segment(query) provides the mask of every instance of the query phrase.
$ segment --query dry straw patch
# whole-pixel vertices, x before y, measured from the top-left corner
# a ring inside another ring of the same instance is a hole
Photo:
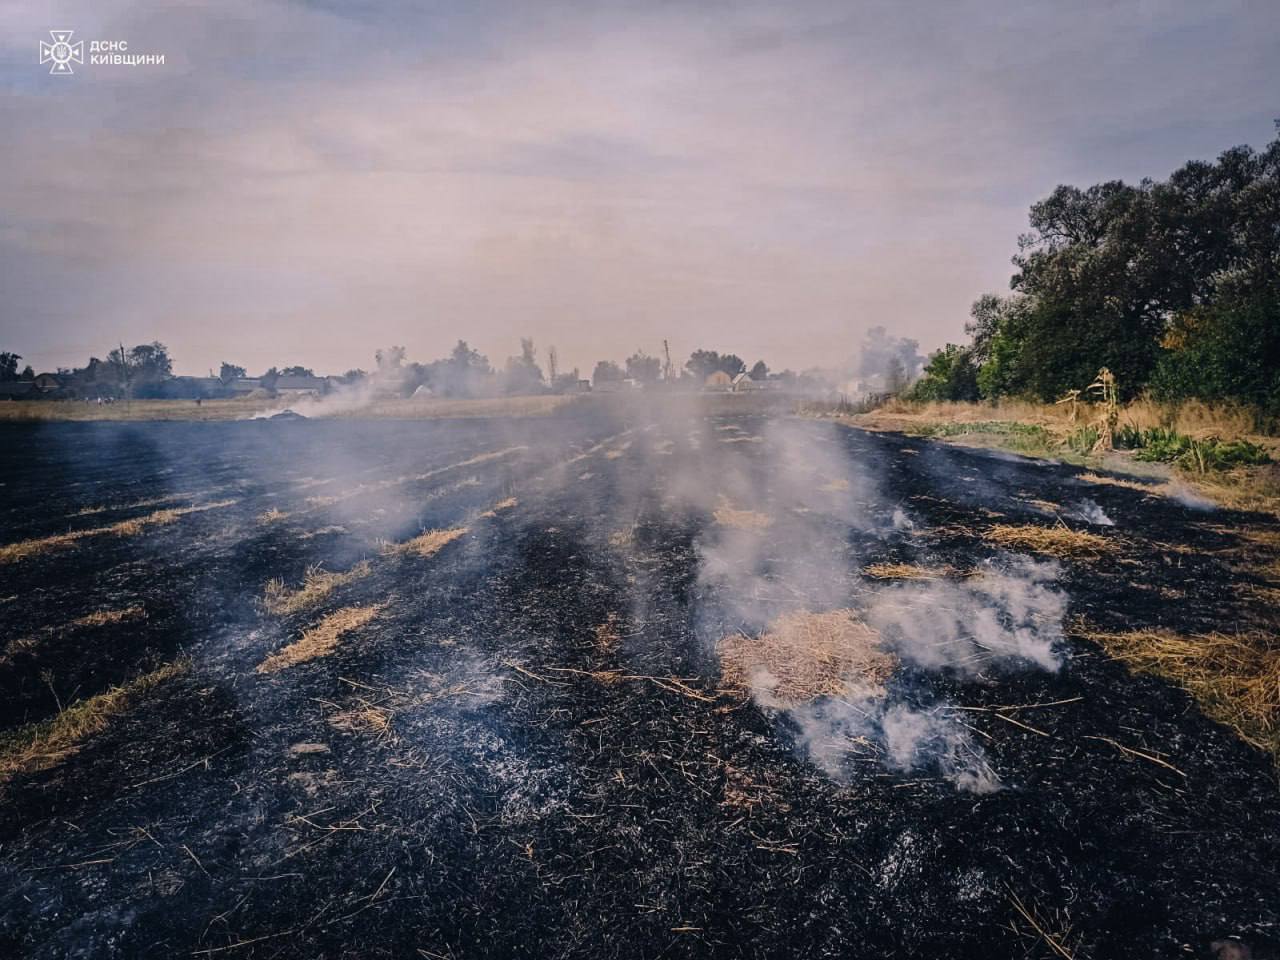
[[[1072,530],[1064,526],[1046,527],[1034,525],[1017,525],[999,524],[991,527],[984,535],[984,539],[1001,547],[1026,550],[1061,558],[1095,558],[1116,552],[1118,548],[1116,542],[1094,533]]]
[[[490,519],[495,517],[501,512],[515,508],[518,504],[518,499],[514,497],[508,497],[496,503],[489,509],[478,515],[482,518]]]
[[[288,517],[288,513],[276,507],[272,507],[258,515],[257,522],[261,524],[269,524],[281,521]]]
[[[433,556],[445,546],[469,532],[468,526],[455,528],[430,530],[404,542],[387,544],[384,548],[384,554],[405,555],[410,554],[425,557]]]
[[[767,689],[772,699],[790,707],[821,697],[843,695],[851,685],[865,688],[868,693],[878,695],[897,664],[896,658],[879,648],[880,636],[847,608],[824,613],[792,612],[773,621],[766,632],[756,638],[737,633],[724,638],[717,644],[725,686],[745,692]]]
[[[327,572],[317,565],[309,567],[305,573],[303,585],[296,590],[289,590],[281,579],[273,579],[267,584],[262,601],[265,610],[272,615],[290,615],[314,606],[340,587],[364,578],[371,573],[371,566],[368,561],[361,561],[346,572]]]
[[[49,720],[28,725],[0,737],[0,785],[18,774],[35,773],[52,768],[79,749],[83,742],[106,727],[110,719],[127,711],[145,695],[163,683],[187,672],[189,665],[184,661],[166,665],[102,693],[71,705]]]
[[[43,554],[66,547],[86,538],[108,535],[119,536],[134,536],[151,527],[170,524],[189,514],[233,505],[236,501],[226,500],[191,507],[163,509],[141,517],[134,518],[105,526],[85,529],[0,546],[0,563],[15,562],[29,557]]]
[[[714,520],[720,525],[749,530],[762,530],[768,528],[772,523],[772,518],[766,514],[754,511],[737,509],[726,497],[721,496],[713,513]]]
[[[862,570],[865,575],[877,579],[920,580],[935,580],[957,575],[955,569],[949,566],[927,567],[912,564],[884,562],[866,565]]]
[[[138,603],[124,608],[99,610],[71,621],[67,623],[65,629],[71,629],[83,627],[97,627],[145,618],[146,614],[144,607]]]
[[[1103,475],[1092,472],[1081,473],[1078,479],[1098,485],[1107,485],[1140,491],[1144,493],[1151,494],[1159,492],[1159,487],[1154,485],[1111,475]]]
[[[1248,743],[1268,751],[1280,762],[1280,637],[1260,632],[1232,634],[1216,633],[1188,636],[1157,630],[1108,633],[1081,629],[1079,634],[1101,645],[1109,655],[1128,664],[1132,669],[1166,678],[1184,687],[1201,705],[1207,715],[1235,729]]]
[[[342,637],[368,623],[380,615],[386,604],[378,604],[360,607],[353,606],[340,609],[329,615],[304,632],[301,638],[268,657],[257,668],[258,673],[274,673],[293,665],[329,655],[337,648]]]

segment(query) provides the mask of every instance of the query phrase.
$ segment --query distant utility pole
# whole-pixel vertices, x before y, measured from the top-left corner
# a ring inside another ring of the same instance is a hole
[[[663,377],[664,381],[670,381],[672,377],[672,366],[670,356],[668,341],[664,338],[663,343],[665,361],[664,359]]]
[[[548,366],[550,377],[549,377],[551,385],[554,386],[557,378],[557,365],[558,357],[556,347],[552,344],[548,350]]]
[[[124,349],[122,339],[119,342],[119,352],[121,371],[121,378],[124,386],[126,406],[126,410],[131,410],[131,377],[129,371],[128,361]]]

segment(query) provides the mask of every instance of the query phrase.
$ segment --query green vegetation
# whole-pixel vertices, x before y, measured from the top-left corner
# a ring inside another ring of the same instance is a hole
[[[1055,450],[1059,445],[1052,434],[1042,426],[1012,421],[983,421],[979,422],[944,422],[925,425],[916,432],[925,437],[951,437],[969,435],[984,435],[999,438],[1001,446],[1018,452],[1035,455],[1047,454]]]
[[[1136,185],[1113,181],[1083,189],[1062,185],[1030,209],[1030,231],[1019,238],[1011,296],[985,295],[972,306],[968,345],[949,345],[933,355],[910,397],[921,400],[960,400],[1017,397],[1054,401],[1068,390],[1083,389],[1103,366],[1114,372],[1124,400],[1149,392],[1158,402],[1175,403],[1190,399],[1247,404],[1272,424],[1280,412],[1280,141],[1279,137],[1259,153],[1244,145],[1227,150],[1214,162],[1189,161],[1164,181],[1144,180]],[[1185,453],[1248,459],[1246,451],[1188,448]]]
[[[1115,433],[1116,448],[1133,450],[1135,459],[1147,462],[1170,463],[1183,470],[1198,474],[1227,470],[1240,466],[1257,466],[1271,462],[1267,452],[1255,443],[1242,439],[1226,441],[1213,437],[1197,439],[1168,428],[1158,427],[1142,430],[1126,424]],[[911,430],[914,434],[934,438],[945,438],[961,436],[985,436],[993,439],[1003,448],[1030,455],[1060,455],[1065,451],[1083,456],[1093,453],[1100,437],[1100,429],[1094,425],[1081,426],[1066,434],[1065,438],[1038,424],[1001,420],[986,421],[935,421],[921,424]]]
[[[1243,439],[1225,441],[1215,438],[1195,439],[1166,428],[1158,427],[1143,431],[1127,428],[1117,438],[1117,445],[1135,449],[1135,459],[1150,462],[1171,462],[1186,470],[1202,474],[1212,470],[1223,470],[1238,466],[1255,466],[1269,462],[1270,458],[1260,446]]]

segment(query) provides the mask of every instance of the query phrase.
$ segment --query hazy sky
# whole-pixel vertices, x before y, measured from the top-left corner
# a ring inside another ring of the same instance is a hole
[[[1280,2],[1142,2],[714,2],[478,0],[404,4],[368,0],[0,3],[0,349],[17,350],[40,369],[81,363],[117,342],[167,342],[181,372],[201,373],[225,358],[252,368],[300,363],[328,371],[371,365],[375,346],[402,343],[412,359],[434,359],[463,336],[499,365],[525,334],[558,347],[563,368],[670,344],[678,362],[699,346],[797,368],[843,360],[866,327],[881,323],[932,348],[959,337],[970,301],[986,290],[1004,290],[1028,205],[1060,183],[1166,175],[1184,160],[1271,139],[1280,107]],[[36,55],[50,28],[75,29],[75,39],[124,39],[132,52],[165,54],[163,67],[75,66],[75,77],[50,76]]]

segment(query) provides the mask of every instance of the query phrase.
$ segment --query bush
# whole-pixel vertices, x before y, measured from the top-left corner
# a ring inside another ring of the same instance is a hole
[[[978,400],[977,370],[968,349],[948,343],[943,349],[931,354],[921,377],[906,395],[908,399],[923,401],[974,401]]]
[[[1129,438],[1138,440],[1135,459],[1150,462],[1172,462],[1182,469],[1199,473],[1248,465],[1261,465],[1271,461],[1263,447],[1242,439],[1224,441],[1214,437],[1197,440],[1169,429],[1156,427],[1145,431],[1137,431],[1127,428]]]

